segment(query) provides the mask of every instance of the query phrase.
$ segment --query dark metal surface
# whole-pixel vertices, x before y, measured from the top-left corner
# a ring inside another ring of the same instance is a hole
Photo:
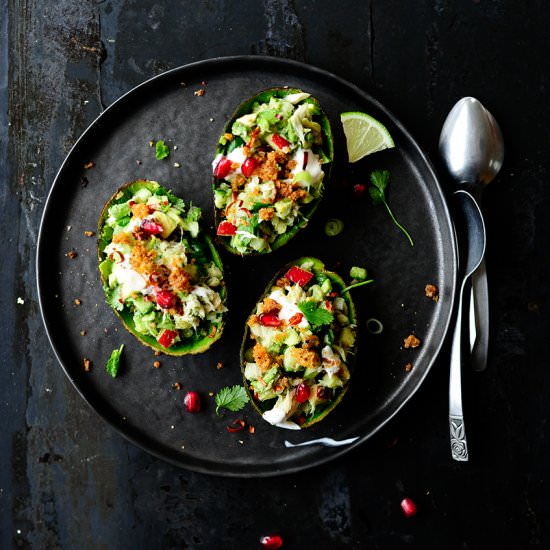
[[[548,404],[550,337],[548,304],[550,274],[548,258],[550,191],[548,74],[550,5],[540,1],[526,3],[509,0],[341,2],[278,0],[246,3],[133,0],[85,2],[73,0],[0,1],[0,228],[3,237],[0,340],[0,548],[257,548],[260,534],[280,531],[287,549],[306,545],[330,549],[469,548],[544,548],[550,545]],[[379,99],[399,118],[435,162],[440,128],[450,107],[463,95],[477,96],[499,120],[507,146],[507,157],[498,178],[484,193],[483,210],[488,232],[487,265],[490,276],[491,354],[484,373],[466,372],[463,380],[470,460],[467,464],[453,463],[448,453],[447,396],[447,358],[443,353],[418,392],[401,413],[368,442],[330,464],[275,479],[230,479],[198,474],[169,465],[129,444],[88,408],[66,378],[53,355],[40,316],[34,269],[37,234],[44,202],[60,164],[78,137],[103,109],[128,89],[167,69],[216,56],[266,54],[303,61],[342,76]],[[418,516],[404,519],[398,503],[405,494],[417,502]]]
[[[455,245],[448,210],[429,161],[395,118],[368,95],[338,77],[300,63],[258,56],[211,59],[169,71],[133,89],[104,112],[76,143],[55,180],[45,208],[38,241],[37,272],[40,303],[50,340],[63,368],[81,395],[109,422],[133,442],[174,463],[202,472],[244,476],[273,475],[309,468],[340,455],[368,439],[398,411],[417,390],[435,360],[450,322],[456,279]],[[122,183],[141,178],[156,180],[203,210],[204,231],[212,231],[211,163],[219,136],[236,105],[263,89],[282,84],[306,90],[319,99],[334,127],[336,158],[324,201],[306,229],[283,249],[264,257],[242,258],[224,254],[230,300],[227,328],[221,341],[204,354],[182,358],[162,357],[163,369],[151,370],[154,355],[124,331],[104,299],[99,279],[95,241],[84,234],[95,227],[104,203]],[[378,317],[385,326],[384,334],[370,339],[361,325],[357,366],[349,394],[340,408],[316,426],[296,434],[267,425],[249,408],[242,412],[255,427],[254,436],[236,437],[224,429],[234,415],[217,417],[210,393],[229,385],[242,384],[239,353],[246,318],[274,273],[291,259],[307,254],[317,256],[346,275],[353,265],[366,265],[375,281],[370,290],[354,292],[359,318]],[[398,147],[349,168],[339,114],[348,110],[369,112],[388,127]],[[367,195],[358,200],[349,181],[364,181],[372,168],[389,169],[393,177],[389,189],[393,207],[417,243],[413,249],[383,211],[372,206]],[[285,439],[295,443],[328,436],[336,440],[355,438],[354,444],[332,448],[316,445],[286,449]],[[124,368],[114,382],[103,368],[112,350],[124,343]],[[203,395],[202,415],[185,415],[181,394],[191,389]],[[337,237],[325,237],[322,226],[331,216],[345,219],[345,231]],[[167,160],[158,162],[149,141],[163,138],[173,150]],[[423,341],[419,351],[403,350],[402,340],[414,331]],[[426,283],[436,284],[441,294],[437,304],[423,296]],[[91,372],[84,372],[83,357],[92,362]],[[410,374],[404,369],[408,361],[415,364]],[[204,97],[194,94],[199,89],[205,90]],[[224,370],[214,368],[221,361]],[[179,381],[181,392],[173,386]]]

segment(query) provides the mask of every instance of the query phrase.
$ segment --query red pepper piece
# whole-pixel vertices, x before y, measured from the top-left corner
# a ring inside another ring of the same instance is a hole
[[[296,388],[295,396],[298,403],[302,403],[306,402],[309,398],[310,394],[310,387],[304,383],[300,383]]]
[[[406,497],[401,501],[400,506],[406,518],[407,517],[411,517],[415,516],[417,512],[417,508],[415,503],[410,498]]]
[[[146,233],[150,235],[157,235],[163,233],[163,226],[157,222],[149,219],[145,219],[140,223],[140,228]]]
[[[184,397],[184,405],[186,408],[187,412],[192,413],[196,413],[200,412],[200,399],[199,394],[195,391],[188,391]]]
[[[241,170],[242,174],[246,177],[250,177],[252,174],[257,165],[257,163],[256,159],[252,157],[248,157],[242,164],[241,166]]]
[[[246,424],[244,420],[240,419],[236,419],[234,422],[226,427],[227,431],[231,433],[234,433],[242,431],[246,426]]]
[[[176,303],[176,296],[172,292],[165,290],[161,290],[159,289],[154,292],[155,299],[160,308],[169,309],[174,307]]]
[[[265,535],[260,538],[260,544],[264,550],[276,550],[282,547],[283,543],[281,536],[277,534],[270,535]]]
[[[297,313],[291,317],[290,317],[289,321],[288,321],[290,325],[299,325],[303,318],[303,314],[300,312]]]
[[[174,340],[178,334],[177,331],[173,330],[165,329],[160,335],[157,340],[161,346],[162,345],[165,348],[169,348]]]
[[[216,166],[214,170],[214,176],[219,179],[224,179],[232,170],[232,164],[231,160],[227,159],[226,157],[222,157]]]
[[[273,134],[272,137],[272,141],[274,145],[278,148],[282,150],[289,147],[290,143],[283,137],[278,134]]]
[[[268,313],[264,313],[259,316],[259,320],[262,325],[265,326],[278,327],[281,325],[281,321],[276,314]]]
[[[221,236],[231,236],[236,234],[237,228],[235,225],[229,222],[225,221],[224,221],[219,224],[217,231],[217,234]]]
[[[301,268],[296,266],[292,266],[286,273],[285,277],[291,281],[301,286],[303,286],[309,282],[313,276],[313,274]]]

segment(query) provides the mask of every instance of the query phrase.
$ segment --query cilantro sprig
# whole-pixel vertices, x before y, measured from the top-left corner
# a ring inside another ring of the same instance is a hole
[[[303,301],[298,303],[298,307],[314,330],[322,326],[331,324],[334,318],[333,314],[315,302],[309,301]]]
[[[385,192],[390,180],[390,172],[387,170],[375,170],[370,174],[371,185],[369,188],[369,193],[371,197],[373,204],[383,204],[395,225],[404,233],[412,247],[415,245],[412,238],[408,232],[396,219],[388,204],[385,196]]]
[[[106,369],[107,373],[111,375],[114,379],[117,376],[120,363],[121,354],[124,348],[124,343],[119,348],[112,351],[111,355],[106,364]]]
[[[241,411],[249,400],[246,390],[243,386],[235,385],[236,386],[222,388],[215,396],[216,408],[216,414],[220,416],[220,409],[223,408],[233,412]]]

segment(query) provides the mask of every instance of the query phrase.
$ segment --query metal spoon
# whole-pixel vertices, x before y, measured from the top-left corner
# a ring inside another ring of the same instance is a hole
[[[489,111],[474,97],[464,97],[456,103],[446,119],[441,132],[439,143],[440,152],[449,172],[459,185],[471,191],[479,203],[482,189],[494,179],[503,164],[504,148],[501,131],[496,121]],[[487,361],[489,334],[489,312],[487,274],[484,259],[472,277],[472,289],[470,301],[469,329],[472,366],[475,370],[481,371],[486,367]]]
[[[452,341],[449,388],[449,420],[452,458],[458,461],[468,461],[468,450],[463,416],[461,378],[462,352],[462,307],[465,284],[482,260],[485,250],[485,228],[482,215],[477,203],[470,193],[464,190],[460,190],[455,192],[457,210],[455,220],[460,231],[459,236],[459,249],[461,268],[463,277],[459,292],[456,324]]]

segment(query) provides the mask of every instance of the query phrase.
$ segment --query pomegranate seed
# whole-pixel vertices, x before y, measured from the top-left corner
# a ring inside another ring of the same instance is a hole
[[[157,304],[164,309],[169,309],[174,307],[176,302],[176,296],[172,292],[164,290],[158,290],[154,293]]]
[[[252,174],[257,165],[257,161],[252,157],[249,157],[242,163],[241,168],[242,174],[246,177],[250,177]]]
[[[277,327],[281,325],[281,321],[277,316],[277,315],[270,313],[264,313],[259,316],[259,320],[262,325],[265,326]]]
[[[184,404],[188,413],[198,413],[200,410],[200,398],[198,393],[194,391],[190,391],[185,394],[184,399]]]
[[[362,184],[355,184],[353,188],[354,195],[357,197],[360,197],[365,193],[366,189],[366,185]]]
[[[260,538],[260,545],[266,550],[275,550],[282,547],[283,541],[280,535],[274,534],[272,535],[265,535]]]
[[[278,134],[273,134],[272,137],[272,141],[274,145],[278,148],[282,150],[289,147],[290,143],[283,137]]]
[[[144,219],[140,224],[140,228],[146,233],[150,235],[157,235],[162,233],[163,229],[162,225],[152,220],[148,219]]]
[[[232,162],[228,159],[226,157],[222,157],[216,166],[214,170],[214,176],[219,179],[225,178],[231,171],[232,167]]]
[[[295,395],[297,403],[302,403],[306,402],[309,398],[310,394],[310,388],[307,384],[302,383],[297,386]]]
[[[401,501],[400,506],[406,518],[407,517],[411,517],[415,516],[417,512],[417,508],[415,503],[410,498],[406,497]]]

